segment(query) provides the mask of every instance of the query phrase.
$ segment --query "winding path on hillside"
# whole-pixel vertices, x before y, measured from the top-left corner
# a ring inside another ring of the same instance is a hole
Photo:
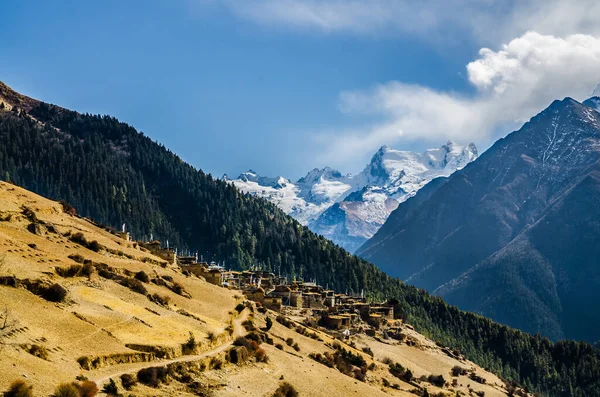
[[[96,383],[100,389],[112,378],[118,378],[122,375],[126,374],[135,373],[142,369],[159,366],[164,366],[175,363],[184,362],[192,362],[221,353],[231,347],[236,337],[245,335],[245,330],[242,324],[248,317],[248,311],[246,308],[239,317],[233,320],[233,325],[234,331],[232,335],[232,340],[222,344],[215,348],[197,355],[187,355],[168,360],[158,360],[147,362],[143,362],[131,364],[120,364],[118,371],[114,366],[99,369],[91,372],[88,378]],[[112,369],[112,373],[107,371]]]

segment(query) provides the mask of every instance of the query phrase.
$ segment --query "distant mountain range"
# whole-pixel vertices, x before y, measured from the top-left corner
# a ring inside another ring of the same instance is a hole
[[[448,176],[477,158],[478,152],[474,144],[461,146],[453,142],[449,142],[443,146],[420,153],[396,150],[386,146],[381,147],[361,173],[354,176],[350,174],[344,175],[332,168],[314,169],[295,182],[281,176],[273,178],[260,176],[252,170],[243,173],[236,179],[230,180],[227,176],[223,177],[234,184],[242,191],[265,198],[279,206],[283,211],[292,216],[315,232],[333,241],[347,250],[352,252],[375,234],[398,204],[411,197],[428,182],[437,177]]]
[[[517,131],[498,141],[475,161],[449,177],[436,180],[397,208],[377,233],[357,251],[359,255],[407,282],[424,288],[467,310],[478,312],[495,320],[533,333],[538,332],[556,339],[564,337],[594,341],[600,338],[600,98],[594,97],[582,103],[569,98],[556,101]]]

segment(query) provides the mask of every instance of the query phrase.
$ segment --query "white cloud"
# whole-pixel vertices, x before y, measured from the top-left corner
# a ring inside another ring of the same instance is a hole
[[[466,66],[468,78],[475,91],[471,95],[437,91],[423,86],[393,81],[366,89],[340,93],[340,109],[354,125],[363,125],[350,129],[334,129],[317,134],[317,140],[331,150],[324,153],[320,160],[336,166],[355,164],[356,156],[363,157],[383,144],[425,142],[436,145],[449,138],[464,143],[471,140],[484,146],[537,113],[553,101],[568,96],[581,100],[589,96],[600,80],[600,24],[597,20],[600,13],[600,0],[283,0],[209,0],[225,7],[238,17],[269,27],[286,30],[291,29],[312,34],[396,35],[403,36],[409,35],[434,43],[438,49],[450,53],[457,40],[467,41],[466,48],[490,47],[481,49],[476,59]]]
[[[415,34],[447,42],[450,32],[457,33],[458,38],[465,32],[477,43],[495,43],[519,36],[530,30],[561,36],[578,33],[600,34],[600,26],[597,22],[597,17],[600,13],[600,3],[596,0],[393,0],[210,0],[226,7],[238,16],[264,25],[305,30],[311,32],[333,32],[361,34],[398,33]]]
[[[401,141],[422,141],[436,143],[451,139],[464,143],[471,141],[487,143],[498,134],[499,127],[524,122],[547,106],[554,100],[569,96],[579,100],[587,99],[600,81],[600,39],[589,35],[573,35],[561,38],[529,32],[496,50],[481,48],[478,58],[467,65],[468,78],[477,91],[472,96],[463,96],[453,93],[436,91],[423,86],[392,82],[376,86],[368,90],[343,92],[340,96],[340,111],[355,117],[363,115],[379,117],[380,121],[368,127],[354,130],[330,131],[318,135],[319,140],[332,142],[323,157],[342,162],[349,157],[372,152],[383,144],[393,144]]]

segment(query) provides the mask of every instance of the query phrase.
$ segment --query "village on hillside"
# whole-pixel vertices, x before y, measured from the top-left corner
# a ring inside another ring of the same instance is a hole
[[[239,271],[229,270],[214,262],[209,263],[199,259],[198,254],[191,256],[178,255],[176,249],[163,247],[159,241],[155,240],[150,242],[139,242],[140,246],[146,249],[151,253],[181,268],[183,272],[202,277],[209,283],[229,289],[242,291],[247,298],[271,310],[293,316],[295,314],[307,318],[333,331],[339,331],[344,338],[359,331],[372,334],[385,324],[387,336],[400,338],[400,320],[394,320],[394,306],[387,303],[369,303],[363,294],[337,293],[312,281],[290,280],[286,277],[259,269]],[[129,238],[127,233],[119,233],[125,238]]]

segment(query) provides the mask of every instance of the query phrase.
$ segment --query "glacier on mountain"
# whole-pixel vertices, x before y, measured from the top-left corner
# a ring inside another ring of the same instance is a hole
[[[358,175],[344,175],[332,168],[314,169],[295,182],[280,176],[275,178],[263,177],[251,170],[243,173],[235,180],[223,177],[242,191],[264,198],[274,203],[284,211],[315,232],[320,234],[352,252],[376,233],[390,214],[399,204],[415,194],[422,187],[434,178],[448,176],[455,171],[464,167],[479,155],[474,143],[462,146],[450,141],[445,145],[419,153],[392,149],[388,146],[383,146],[375,153],[370,162]]]

